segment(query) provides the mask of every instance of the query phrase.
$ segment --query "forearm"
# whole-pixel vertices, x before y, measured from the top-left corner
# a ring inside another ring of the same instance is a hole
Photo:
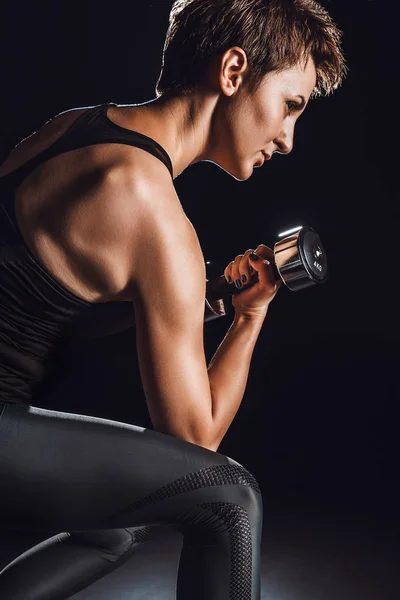
[[[249,317],[240,314],[235,316],[231,326],[222,342],[218,348],[208,367],[208,371],[212,400],[213,431],[212,435],[213,441],[210,448],[216,451],[232,422],[241,404],[247,383],[249,370],[254,348],[267,313],[267,311],[262,315]]]

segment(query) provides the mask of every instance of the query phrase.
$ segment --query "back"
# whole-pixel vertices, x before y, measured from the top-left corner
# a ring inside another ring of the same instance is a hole
[[[28,139],[1,167],[0,188],[0,399],[13,403],[29,404],[34,402],[35,393],[40,393],[40,385],[50,373],[58,355],[62,355],[65,347],[90,337],[110,334],[130,327],[135,323],[131,299],[119,290],[112,296],[112,287],[95,267],[107,268],[117,286],[122,277],[109,255],[106,238],[101,236],[102,219],[95,225],[96,211],[86,212],[89,219],[83,217],[78,200],[83,196],[86,181],[87,205],[93,200],[100,200],[94,192],[101,187],[106,169],[102,168],[100,159],[109,166],[111,159],[119,159],[127,145],[136,146],[128,149],[156,162],[172,181],[168,170],[169,160],[157,149],[157,144],[132,131],[113,127],[106,116],[106,105],[80,111],[80,116],[64,114],[45,127],[51,134],[41,130],[31,138],[39,138],[35,144]],[[89,232],[99,240],[103,253],[90,254]],[[75,211],[80,228],[89,227],[79,240],[77,227],[65,227]],[[24,144],[34,153],[31,157],[25,155],[25,161],[17,165]],[[114,208],[109,196],[103,207],[110,213],[98,216],[107,218]],[[67,235],[73,243],[73,252],[69,252],[62,235]],[[164,159],[161,163],[140,148],[147,148]],[[78,269],[84,269],[91,278],[85,282]],[[62,132],[58,120],[62,123],[69,120]],[[40,140],[46,145],[40,150]],[[58,132],[57,140],[50,139]],[[101,284],[96,285],[96,276]]]
[[[0,170],[0,198],[30,252],[64,287],[89,302],[103,302],[125,300],[121,275],[115,268],[117,247],[113,240],[108,237],[107,211],[112,211],[112,195],[101,207],[97,201],[99,188],[105,175],[129,155],[135,161],[133,166],[139,177],[142,164],[155,163],[159,171],[172,183],[172,164],[165,150],[153,140],[137,132],[123,128],[111,121],[107,115],[109,103],[95,107],[69,111],[58,116],[17,147]],[[105,213],[95,229],[92,224],[101,211]],[[97,248],[89,266],[88,259],[93,247]]]
[[[85,206],[92,206],[67,233],[75,237],[74,248],[80,251],[79,265],[86,263],[89,274],[100,257],[106,264],[113,246],[118,255],[111,258],[114,274],[120,270],[127,282],[126,297],[134,302],[90,302],[67,288],[61,280],[55,263],[53,274],[42,261],[43,257],[31,252],[20,229],[23,220],[18,220],[14,210],[14,200],[33,199],[28,193],[35,190],[35,165],[47,159],[39,170],[38,197],[36,216],[43,226],[51,211],[40,207],[43,196],[39,183],[46,174],[51,178],[51,167],[59,158],[79,160],[77,146],[91,145],[90,152],[102,152],[101,143],[121,141],[121,136],[112,137],[100,127],[100,138],[87,130],[81,141],[75,136],[66,134],[62,140],[0,181],[5,214],[3,241],[8,239],[7,251],[1,256],[2,267],[8,278],[5,286],[0,285],[3,309],[7,305],[7,314],[0,314],[0,398],[11,402],[34,403],[34,393],[40,393],[40,384],[51,370],[56,357],[73,336],[84,336],[89,322],[100,331],[108,315],[118,316],[136,316],[136,341],[142,380],[151,419],[155,429],[209,448],[213,447],[211,393],[205,357],[203,336],[206,274],[204,260],[196,233],[183,210],[174,188],[168,158],[160,152],[161,162],[149,157],[135,162],[134,153],[124,153],[124,159],[101,173],[96,168],[85,199]],[[59,211],[53,214],[52,226],[65,226],[65,217],[61,220]],[[74,196],[69,193],[65,195],[70,215],[74,205]],[[13,284],[17,253],[19,251],[18,277]],[[86,242],[90,233],[91,242],[83,247],[76,240]],[[73,252],[66,252],[65,257],[74,260]],[[91,111],[94,116],[101,114],[101,108]],[[138,145],[138,138],[130,131],[135,140],[131,145]],[[148,140],[155,152],[160,150]],[[76,207],[78,218],[81,202]],[[55,243],[63,239],[55,235]],[[61,156],[71,148],[76,150]]]

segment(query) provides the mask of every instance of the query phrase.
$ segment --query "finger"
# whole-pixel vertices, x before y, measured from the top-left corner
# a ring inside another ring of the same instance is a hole
[[[270,261],[261,257],[255,253],[251,253],[249,257],[249,261],[254,265],[254,268],[257,272],[260,283],[267,283],[272,286],[276,283]],[[257,260],[254,260],[253,257],[257,257]]]
[[[256,248],[255,253],[255,254],[271,262],[275,260],[274,250],[267,246],[263,244],[261,244]]]
[[[243,275],[240,270],[240,265],[243,259],[244,255],[240,254],[242,255],[237,255],[234,261],[234,262],[232,270],[232,275],[233,281],[235,285],[238,289],[242,288],[244,284]]]
[[[227,266],[224,271],[224,275],[227,282],[231,284],[232,283],[234,282],[232,273],[233,271],[234,261],[231,261]]]
[[[251,280],[251,278],[256,272],[249,259],[249,256],[255,251],[252,249],[248,249],[241,258],[239,264],[239,276],[243,284],[244,285],[248,284]]]

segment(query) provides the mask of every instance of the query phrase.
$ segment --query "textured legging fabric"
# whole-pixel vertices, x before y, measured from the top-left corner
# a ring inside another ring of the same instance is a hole
[[[157,527],[171,527],[184,535],[176,586],[178,600],[260,600],[260,559],[262,524],[262,497],[256,480],[243,466],[228,457],[174,437],[133,425],[101,418],[0,402],[0,529],[57,533],[19,556],[0,571],[0,597],[9,600],[64,600],[106,575],[125,562]]]

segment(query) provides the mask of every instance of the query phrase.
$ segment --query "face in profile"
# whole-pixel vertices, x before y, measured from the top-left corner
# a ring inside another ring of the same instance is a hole
[[[254,167],[259,167],[275,153],[288,154],[293,149],[295,123],[304,110],[316,85],[317,76],[314,61],[310,58],[305,66],[300,64],[280,72],[268,73],[253,96],[248,93],[245,85],[241,86],[233,97],[229,99],[216,122],[216,130],[214,134],[213,155],[211,160],[236,179],[242,181],[246,180],[252,175]]]

